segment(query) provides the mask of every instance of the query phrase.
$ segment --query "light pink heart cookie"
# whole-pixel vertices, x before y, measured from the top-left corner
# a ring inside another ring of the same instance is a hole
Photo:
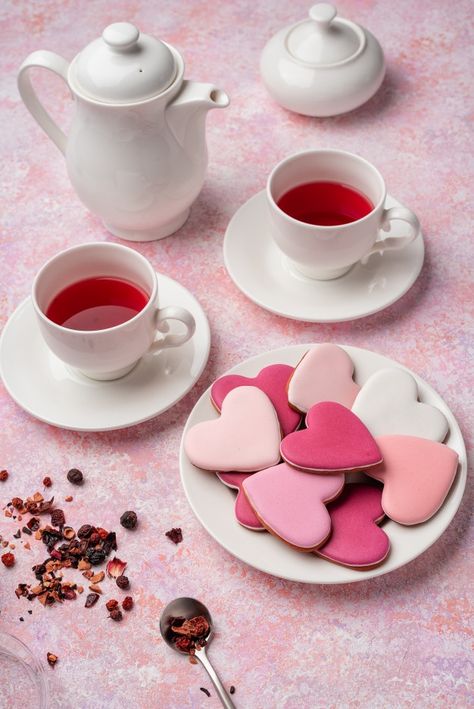
[[[262,390],[271,400],[277,413],[283,435],[296,430],[301,422],[301,414],[292,409],[288,402],[287,391],[287,383],[294,371],[293,367],[283,364],[275,364],[263,368],[256,377],[251,378],[238,375],[226,375],[216,380],[211,389],[211,400],[219,411],[225,398],[230,391],[239,386],[255,386]]]
[[[230,488],[238,490],[234,510],[237,521],[243,526],[254,531],[262,531],[265,529],[261,524],[242,490],[242,482],[252,474],[250,473],[217,473],[217,476],[223,484]]]
[[[291,405],[299,411],[306,412],[315,404],[324,401],[333,401],[341,404],[350,409],[361,387],[353,381],[354,365],[349,355],[340,347],[333,344],[326,343],[315,346],[306,353],[297,366],[288,384],[288,398]]]
[[[342,473],[322,476],[311,474],[296,469],[285,463],[278,465],[250,476],[243,482],[243,490],[256,514],[267,530],[293,547],[306,552],[313,551],[327,539],[331,529],[331,522],[325,503],[335,498],[341,491],[344,485],[344,477]]]
[[[443,441],[448,431],[448,422],[444,414],[436,407],[418,401],[418,387],[415,379],[410,373],[400,368],[386,368],[376,372],[368,379],[355,399],[352,410],[365,424],[373,436],[394,435],[405,435],[426,438],[436,441]]]
[[[274,407],[266,394],[256,387],[243,386],[235,389],[226,396],[222,406],[221,416],[217,419],[199,423],[190,428],[185,437],[184,449],[191,463],[203,469],[222,472],[254,472],[274,465],[280,461],[279,447],[281,436],[279,423]]]
[[[402,525],[414,525],[430,519],[441,507],[450,489],[456,475],[458,464],[458,454],[446,445],[426,439],[413,436],[387,435],[376,439],[383,456],[383,463],[365,472],[370,476],[384,483],[382,498],[382,506],[387,516]]]
[[[377,525],[385,516],[381,503],[382,492],[381,488],[362,483],[345,485],[341,495],[333,502],[328,505],[328,510],[331,520],[331,535],[328,541],[317,550],[316,554],[328,560],[350,568],[363,569],[371,568],[383,562],[389,553],[390,543],[388,536]]]
[[[321,402],[310,409],[306,418],[307,429],[294,432],[285,437],[281,444],[281,452],[283,459],[292,465],[307,471],[324,472],[341,471],[367,468],[381,462],[382,456],[374,439],[363,423],[347,408],[335,402]]]

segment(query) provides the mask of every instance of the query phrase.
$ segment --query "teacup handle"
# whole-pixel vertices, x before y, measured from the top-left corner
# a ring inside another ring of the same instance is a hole
[[[168,325],[167,320],[177,320],[183,323],[186,328],[186,332],[182,334],[166,334],[161,340],[155,340],[149,348],[148,353],[154,354],[164,349],[180,346],[186,342],[193,336],[196,326],[195,320],[191,313],[183,308],[175,306],[168,306],[156,311],[155,321],[156,329],[160,332],[164,333],[168,331]]]
[[[370,256],[376,253],[383,254],[384,251],[401,249],[407,246],[417,237],[420,232],[420,226],[418,218],[412,211],[407,208],[401,206],[399,207],[394,207],[384,210],[381,222],[381,229],[386,232],[391,230],[391,220],[400,220],[406,222],[409,226],[410,232],[407,236],[379,238],[375,243],[369,252],[361,260],[364,265]]]

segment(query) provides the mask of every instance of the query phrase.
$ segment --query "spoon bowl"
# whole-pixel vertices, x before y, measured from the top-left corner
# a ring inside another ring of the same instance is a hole
[[[180,654],[188,655],[189,653],[178,648],[173,641],[173,635],[171,630],[172,620],[176,618],[184,618],[187,620],[199,616],[205,617],[209,625],[209,631],[205,641],[209,642],[213,633],[213,625],[211,616],[206,606],[199,601],[189,597],[182,597],[173,600],[163,609],[160,619],[160,632],[167,645]]]
[[[189,653],[177,647],[175,642],[176,637],[171,628],[173,624],[173,619],[182,618],[189,620],[198,616],[203,616],[207,621],[209,625],[209,630],[205,638],[206,642],[206,646],[202,646],[194,650],[193,655],[203,665],[207,672],[225,709],[236,709],[208,658],[206,652],[206,648],[212,638],[213,632],[213,624],[211,615],[207,607],[198,600],[188,597],[182,597],[172,600],[163,610],[160,619],[160,631],[163,638],[167,645],[180,654],[191,656]]]

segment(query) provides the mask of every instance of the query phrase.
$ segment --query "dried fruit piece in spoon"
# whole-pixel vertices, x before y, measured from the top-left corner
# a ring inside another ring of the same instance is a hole
[[[199,649],[207,644],[207,638],[210,628],[207,619],[201,615],[188,619],[182,618],[171,618],[169,621],[169,628],[168,635],[179,651],[193,655],[196,649]]]

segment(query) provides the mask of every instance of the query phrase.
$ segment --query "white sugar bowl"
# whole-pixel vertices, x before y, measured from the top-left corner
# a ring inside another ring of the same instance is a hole
[[[271,96],[283,107],[300,114],[318,117],[332,116],[353,110],[371,98],[381,85],[385,74],[385,62],[382,48],[376,38],[367,30],[354,22],[338,17],[336,8],[329,3],[318,3],[309,10],[309,18],[281,30],[269,40],[262,53],[260,67],[263,81]]]

